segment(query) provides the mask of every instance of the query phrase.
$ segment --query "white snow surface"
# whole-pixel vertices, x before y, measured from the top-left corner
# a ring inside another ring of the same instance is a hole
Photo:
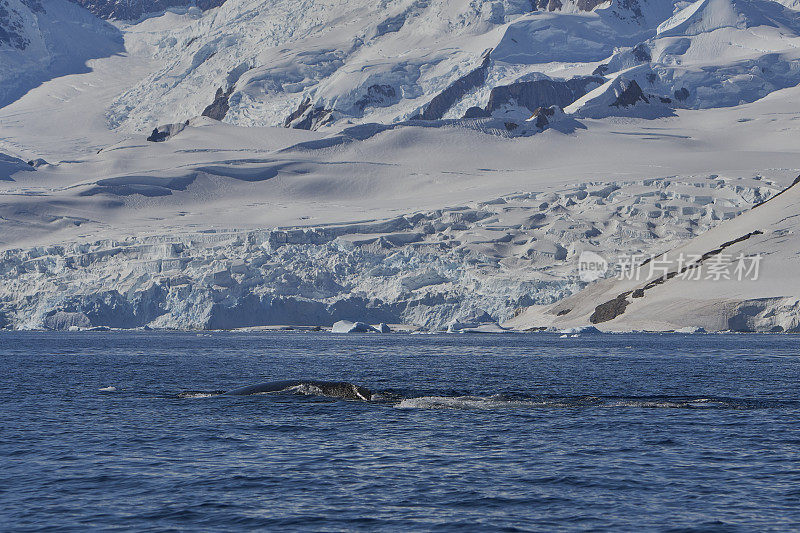
[[[749,253],[762,252],[776,265],[795,260],[793,189],[775,198],[799,174],[797,137],[800,120],[799,16],[793,3],[764,0],[612,1],[585,13],[569,2],[555,12],[531,12],[528,2],[407,0],[381,2],[229,0],[217,10],[173,10],[134,24],[101,22],[69,3],[55,0],[36,12],[33,0],[1,0],[12,3],[32,44],[24,49],[0,49],[0,86],[8,89],[0,113],[0,328],[38,329],[133,328],[221,329],[279,325],[330,326],[337,322],[406,324],[432,330],[491,332],[537,328],[586,328],[595,307],[634,287],[605,280],[588,285],[578,277],[577,258],[587,249],[609,259],[687,249],[709,250],[757,229],[760,236],[739,245]],[[660,283],[599,329],[796,330],[800,311],[798,282],[765,262],[765,275],[745,289],[734,283]],[[532,117],[534,100],[568,88],[568,80],[596,72],[596,79],[557,107]],[[216,99],[214,113],[225,111],[221,121],[199,116]],[[635,83],[645,98],[626,104]],[[464,120],[464,112],[475,107],[492,110]],[[417,115],[434,106],[436,119],[420,121]]]
[[[580,12],[568,3],[558,12],[530,12],[524,1],[399,0],[388,2],[325,0],[293,1],[231,0],[173,31],[165,30],[155,44],[155,55],[164,65],[115,100],[108,113],[109,125],[129,131],[146,131],[158,124],[184,121],[200,114],[213,101],[217,90],[230,91],[226,122],[246,126],[280,126],[307,99],[311,110],[325,110],[325,118],[311,127],[370,122],[393,123],[418,115],[437,95],[480,66],[487,52],[490,57],[484,80],[447,99],[443,118],[460,118],[469,106],[486,106],[491,88],[545,76],[561,79],[590,74],[600,64],[608,64],[608,72],[642,63],[629,54],[635,44],[649,53],[650,78],[644,89],[673,100],[677,90],[689,91],[676,105],[697,108],[728,106],[756,100],[773,91],[800,83],[797,51],[800,14],[771,0],[700,0],[691,4],[661,0],[611,1],[590,12]]]
[[[796,332],[800,331],[800,303],[796,278],[798,263],[797,211],[800,204],[800,185],[795,185],[783,193],[743,215],[723,224],[684,244],[655,257],[637,270],[638,275],[630,279],[612,278],[597,282],[578,294],[551,306],[530,307],[509,322],[508,327],[561,327],[592,323],[603,331],[630,331],[634,330],[690,332]],[[625,301],[625,307],[616,314],[597,320],[598,309],[609,302]],[[687,273],[679,258],[702,258],[695,270]],[[743,269],[738,276],[736,269],[742,259],[748,272],[754,263],[747,260],[759,257],[758,268],[749,275]]]
[[[123,38],[118,29],[107,23],[96,18],[82,8],[66,0],[2,0],[0,8],[9,18],[0,21],[0,30],[9,31],[20,37],[7,42],[0,37],[0,107],[14,101],[31,89],[50,79],[67,74],[87,71],[86,62],[93,59],[107,57],[124,52]]]

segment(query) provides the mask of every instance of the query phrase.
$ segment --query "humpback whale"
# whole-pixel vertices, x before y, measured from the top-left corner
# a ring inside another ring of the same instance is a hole
[[[263,383],[244,387],[229,391],[225,394],[229,395],[242,396],[264,393],[285,391],[292,388],[298,387],[302,387],[310,394],[316,394],[348,400],[370,401],[372,395],[371,391],[365,388],[351,383],[345,382],[319,381],[317,380],[283,380]]]

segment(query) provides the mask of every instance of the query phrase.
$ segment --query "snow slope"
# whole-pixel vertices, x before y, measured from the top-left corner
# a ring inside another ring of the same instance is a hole
[[[777,190],[773,185],[751,180],[736,180],[731,183],[701,180],[691,186],[662,179],[627,183],[585,183],[572,187],[511,195],[486,202],[407,214],[385,219],[305,227],[245,231],[185,230],[156,235],[9,250],[0,255],[0,303],[5,321],[18,328],[116,327],[229,328],[287,324],[329,326],[339,320],[403,323],[425,328],[458,330],[511,318],[520,307],[557,301],[584,286],[572,269],[579,254],[587,249],[627,255],[646,249],[665,249],[739,214],[754,203],[770,198]],[[84,219],[48,219],[49,225],[92,224]],[[132,185],[111,185],[114,194],[131,194]]]
[[[772,111],[798,99],[798,91],[781,93],[771,100],[719,111],[683,111],[674,118],[620,122],[590,121],[588,129],[565,134],[553,129],[531,137],[509,138],[460,127],[404,126],[374,134],[331,135],[279,128],[249,129],[200,119],[164,142],[152,143],[137,135],[83,159],[12,175],[15,181],[4,184],[3,220],[7,251],[0,262],[4,283],[0,298],[5,320],[16,328],[77,326],[226,328],[287,323],[329,325],[338,320],[417,324],[424,327],[460,329],[511,318],[518,308],[558,300],[583,288],[575,269],[577,257],[583,249],[616,254],[664,251],[725,221],[778,192],[797,172],[797,152],[780,143],[797,128],[796,114],[775,116]],[[696,173],[709,166],[718,171],[713,175]],[[620,153],[628,154],[624,165],[619,164]]]
[[[689,4],[661,0],[611,1],[586,12],[567,2],[555,11],[532,11],[527,2],[495,1],[409,0],[381,3],[316,0],[303,4],[287,1],[232,0],[186,27],[171,33],[158,53],[166,66],[120,97],[108,112],[111,125],[131,131],[144,131],[156,124],[183,121],[204,113],[233,124],[252,126],[288,125],[307,129],[366,122],[394,123],[418,116],[425,118],[460,118],[473,107],[491,115],[515,117],[520,106],[528,116],[540,105],[566,107],[584,93],[554,99],[526,84],[542,79],[562,83],[577,76],[607,76],[608,91],[616,78],[634,82],[668,107],[710,108],[751,102],[771,92],[800,82],[797,57],[800,14],[772,0],[702,0]],[[514,85],[539,95],[524,106],[503,88]],[[583,113],[597,117],[628,113],[605,105],[602,112]]]
[[[485,104],[493,87],[547,74],[559,79],[590,72],[618,46],[630,46],[655,33],[655,23],[672,14],[671,2],[649,0],[616,4],[586,14],[567,4],[560,11],[531,13],[530,3],[510,0],[473,2],[437,0],[407,0],[379,3],[361,1],[315,0],[301,4],[291,1],[232,0],[201,18],[197,23],[169,36],[170,44],[158,52],[167,65],[120,98],[110,112],[110,124],[141,132],[152,124],[182,121],[202,113],[215,99],[218,89],[228,96],[229,111],[217,117],[231,123],[250,126],[283,125],[303,116],[314,115],[305,128],[346,121],[391,123],[423,113],[434,97],[457,83],[462,86],[441,103],[435,118],[459,118],[468,107]],[[582,67],[565,69],[565,64],[587,63]],[[647,16],[659,11],[661,17]],[[489,63],[480,70],[488,55]]]
[[[0,0],[0,107],[12,102],[19,98],[29,90],[47,80],[70,73],[86,72],[86,62],[92,59],[104,57],[123,52],[123,39],[118,30],[112,26],[99,20],[83,9],[65,0]]]
[[[592,325],[606,331],[665,331],[689,328],[708,331],[771,332],[800,332],[800,290],[796,277],[799,247],[797,213],[800,202],[800,186],[794,185],[783,193],[749,212],[717,227],[664,255],[657,255],[648,263],[637,269],[638,275],[629,280],[610,279],[598,282],[580,293],[549,308],[531,308],[521,313],[509,324],[520,328],[541,327],[565,328]],[[687,270],[680,257],[693,258],[694,270]]]
[[[213,10],[182,9],[111,27],[69,3],[9,0],[22,22],[4,25],[10,63],[0,65],[18,92],[0,112],[0,327],[64,329],[74,327],[228,328],[287,324],[328,326],[339,320],[414,324],[427,329],[500,330],[484,323],[504,322],[516,328],[585,326],[598,309],[623,308],[618,295],[637,288],[605,281],[587,286],[577,273],[577,258],[586,250],[609,257],[686,249],[707,251],[759,229],[762,233],[740,244],[790,262],[796,249],[790,218],[792,191],[774,197],[798,175],[798,11],[769,0],[702,0],[692,3],[651,0],[536,4],[514,1],[401,0],[382,2],[230,0]],[[687,325],[715,329],[795,329],[796,308],[788,303],[799,291],[791,277],[778,272],[743,290],[732,284],[655,284],[623,306],[630,310],[597,325],[607,329],[673,329]],[[76,61],[27,85],[10,67],[54,60],[49,41]],[[41,31],[58,14],[84,21],[83,33],[113,36],[66,46],[72,25]],[[18,44],[38,32],[43,46]]]

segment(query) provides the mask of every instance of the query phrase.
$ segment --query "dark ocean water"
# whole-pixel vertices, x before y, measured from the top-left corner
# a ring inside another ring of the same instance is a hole
[[[800,523],[800,338],[788,336],[730,335],[608,335],[561,339],[556,335],[333,335],[289,333],[204,334],[149,333],[0,333],[0,530],[161,530],[467,531],[528,530],[711,531],[798,530]],[[373,401],[348,401],[314,394],[313,386],[254,396],[223,396],[216,393],[266,381],[312,379],[350,382],[372,390]]]

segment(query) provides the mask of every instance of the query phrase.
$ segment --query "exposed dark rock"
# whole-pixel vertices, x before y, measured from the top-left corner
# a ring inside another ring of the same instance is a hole
[[[10,6],[7,0],[0,0],[0,49],[7,46],[13,49],[25,50],[31,42],[25,34],[25,32],[22,14]],[[33,8],[30,2],[26,2],[27,6]],[[37,4],[40,11],[41,5]]]
[[[555,80],[545,79],[526,82],[519,82],[504,86],[498,86],[492,89],[485,111],[489,114],[507,105],[515,105],[527,108],[532,112],[541,107],[560,106],[562,109],[604,82],[603,78],[591,76],[593,77],[579,77],[566,80]]]
[[[217,89],[213,102],[202,111],[202,116],[208,117],[219,121],[223,120],[229,110],[229,98],[234,89],[231,85],[226,92],[221,87]]]
[[[600,236],[602,234],[601,230],[595,227],[592,227],[584,232],[585,237],[589,239]]]
[[[518,124],[511,122],[506,122],[504,125],[506,130],[510,132],[515,130],[518,128]]]
[[[295,126],[298,129],[302,129],[311,130],[327,124],[331,122],[333,118],[332,115],[332,110],[319,107],[308,113],[304,119]]]
[[[556,111],[552,108],[538,107],[533,113],[530,120],[535,120],[536,127],[542,130],[546,128],[550,123],[548,117],[554,116]]]
[[[651,56],[649,47],[644,43],[638,43],[631,51],[634,59],[640,62],[651,62]]]
[[[407,16],[406,12],[386,19],[377,25],[377,35],[384,35],[388,33],[393,33],[399,31],[404,26]]]
[[[564,6],[561,0],[531,0],[531,6],[534,10],[547,11],[557,11]],[[578,0],[577,6],[580,11],[590,11],[592,10],[601,4],[608,2],[608,0]]]
[[[755,230],[740,237],[724,243],[717,248],[704,253],[697,262],[687,265],[682,268],[650,281],[642,287],[619,295],[614,299],[597,306],[594,313],[590,317],[590,322],[594,324],[609,321],[623,314],[630,303],[626,297],[630,295],[634,298],[643,298],[648,290],[663,284],[677,276],[695,268],[699,268],[702,263],[712,257],[722,253],[727,248],[756,236],[764,233],[759,230]],[[729,322],[729,328],[735,331],[750,331],[741,323],[741,317],[735,319],[740,321],[735,323],[733,328]],[[800,182],[800,176],[794,183]],[[645,262],[640,266],[645,266]]]
[[[383,107],[392,104],[396,98],[396,90],[391,85],[383,84],[376,84],[367,88],[367,94],[357,101],[355,105],[361,112],[367,107]]]
[[[736,313],[728,319],[727,323],[729,331],[740,332],[754,332],[753,321],[753,317],[757,316],[763,309],[761,306],[744,303],[740,305],[736,310]]]
[[[684,101],[688,99],[690,95],[689,91],[685,88],[682,88],[675,91],[674,92],[674,98],[679,101]]]
[[[631,293],[627,292],[619,295],[614,299],[599,305],[596,307],[594,312],[589,319],[592,324],[597,324],[609,321],[623,314],[629,304],[626,297]]]
[[[333,120],[332,110],[319,106],[312,106],[311,99],[307,97],[301,103],[296,110],[287,117],[284,121],[284,127],[296,129],[314,130],[321,126],[328,124]]]
[[[166,132],[159,132],[158,128],[154,128],[151,134],[146,140],[150,142],[162,142],[166,140],[170,135]]]
[[[591,11],[600,5],[607,2],[609,0],[578,0],[577,5],[578,9],[582,11]]]
[[[182,123],[172,124],[160,126],[154,129],[151,134],[146,140],[150,142],[163,142],[184,130],[189,123],[188,119],[186,122]]]
[[[637,19],[642,19],[644,15],[638,0],[617,0],[617,7],[629,12]],[[598,0],[581,0],[584,1],[586,6],[595,5],[589,9],[584,9],[588,11],[605,2]],[[581,2],[579,1],[578,7],[581,8]]]
[[[486,112],[482,107],[474,106],[467,109],[463,118],[465,119],[484,118],[490,116],[488,112]]]
[[[208,10],[213,8],[218,7],[225,3],[226,0],[195,0],[195,5],[203,10]]]
[[[449,109],[471,91],[482,86],[486,81],[490,59],[491,49],[484,54],[482,64],[477,68],[454,82],[431,100],[420,115],[413,118],[415,119],[428,120],[437,120],[442,118]]]
[[[300,104],[297,109],[293,112],[285,119],[284,123],[284,127],[290,127],[292,123],[304,115],[311,106],[311,99],[307,96]]]
[[[559,0],[531,0],[532,10],[538,10],[555,11],[560,9],[563,7],[563,3]],[[581,11],[591,11],[601,4],[608,2],[608,0],[579,0],[577,3],[577,8]]]
[[[622,80],[622,86],[623,90],[611,105],[615,107],[627,107],[632,106],[639,102],[649,103],[649,99],[644,94],[641,88],[635,80],[628,81]]]
[[[17,172],[30,172],[35,171],[35,168],[23,160],[0,152],[0,181],[15,181],[10,177]]]
[[[607,64],[600,64],[592,73],[593,76],[603,76],[607,73],[609,69],[609,65]]]
[[[560,0],[531,0],[532,9],[534,10],[555,11],[560,9],[564,6]]]
[[[45,10],[42,3],[42,0],[21,0],[23,4],[30,8],[34,12],[44,12]]]

